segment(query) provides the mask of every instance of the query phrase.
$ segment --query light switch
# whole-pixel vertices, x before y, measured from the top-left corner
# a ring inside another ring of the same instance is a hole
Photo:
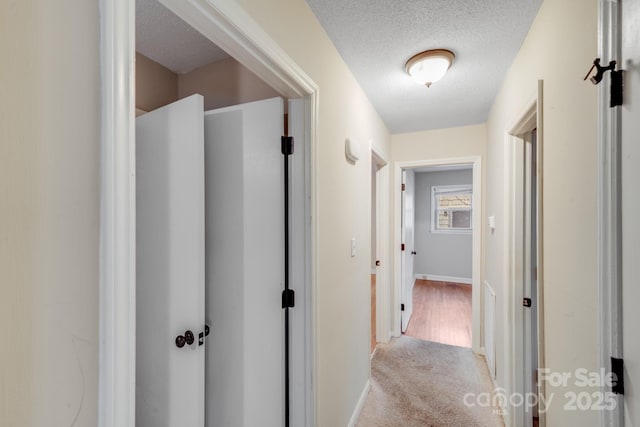
[[[357,239],[353,238],[351,240],[351,257],[355,257],[356,255],[356,240]]]

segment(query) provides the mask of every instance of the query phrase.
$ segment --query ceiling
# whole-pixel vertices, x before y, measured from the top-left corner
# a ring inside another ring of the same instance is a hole
[[[540,0],[306,0],[392,134],[482,123],[487,120],[489,110],[506,73],[521,45],[541,4]],[[456,56],[454,63],[442,80],[427,88],[414,82],[404,71],[404,65],[410,57],[422,50],[445,48],[453,51]]]
[[[177,74],[182,74],[209,63],[229,57],[227,53],[223,51],[162,5],[156,0],[136,0],[136,50],[145,56],[163,65]]]
[[[485,123],[494,99],[508,69],[520,47],[543,0],[306,0],[349,68],[392,134]],[[136,0],[136,50],[177,73],[184,73],[211,62],[228,57],[226,53],[218,48],[155,0]],[[451,49],[457,56],[446,76],[428,88],[414,82],[404,71],[404,63],[419,51],[435,48]]]

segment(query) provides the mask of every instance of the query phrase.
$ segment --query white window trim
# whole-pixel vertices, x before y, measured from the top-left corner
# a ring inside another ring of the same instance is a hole
[[[473,184],[466,184],[462,185],[435,185],[431,187],[431,204],[430,208],[431,220],[431,234],[471,234],[473,230],[473,221],[471,221],[471,227],[464,229],[459,228],[455,229],[438,229],[436,226],[437,215],[436,198],[435,196],[437,189],[468,191],[471,194],[472,200],[471,208],[469,209],[471,212],[471,217],[473,217]]]

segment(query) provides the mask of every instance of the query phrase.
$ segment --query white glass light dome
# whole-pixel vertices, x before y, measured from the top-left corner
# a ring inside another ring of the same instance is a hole
[[[415,81],[428,87],[433,83],[441,79],[450,67],[455,57],[452,51],[442,49],[423,51],[408,60],[405,66],[405,70]]]

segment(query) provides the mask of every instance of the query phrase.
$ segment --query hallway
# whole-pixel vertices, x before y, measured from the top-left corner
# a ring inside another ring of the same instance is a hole
[[[419,427],[430,426],[437,427],[504,426],[502,419],[493,408],[482,404],[491,401],[493,387],[483,357],[474,355],[470,349],[430,342],[403,336],[393,340],[388,344],[379,344],[372,361],[371,387],[357,423],[357,427]]]

